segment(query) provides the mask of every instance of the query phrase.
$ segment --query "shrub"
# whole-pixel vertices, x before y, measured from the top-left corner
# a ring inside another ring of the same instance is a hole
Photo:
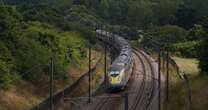
[[[157,39],[159,39],[159,42],[168,43],[168,42],[171,43],[177,43],[186,41],[186,37],[188,33],[187,32],[186,30],[180,27],[172,25],[167,25],[159,28],[159,32],[157,34]]]
[[[47,49],[40,45],[41,44],[31,39],[26,38],[22,38],[24,39],[18,40],[20,41],[16,44],[18,48],[16,49],[15,50],[13,56],[14,54],[15,60],[15,65],[16,69],[21,76],[22,73],[22,77],[28,80],[35,81],[36,81],[41,78],[41,73],[43,73],[43,69],[48,62],[49,61],[50,53]]]
[[[208,46],[208,40],[205,40],[201,42],[198,48],[198,55],[200,63],[199,66],[200,67],[202,72],[208,72],[208,56],[207,58],[208,52],[207,48]]]
[[[197,48],[200,42],[201,41],[190,41],[192,42],[178,43],[173,45],[172,48],[170,48],[172,52],[176,53],[179,52],[181,53],[179,54],[183,57],[195,57],[195,59],[198,55],[197,52]]]
[[[8,67],[5,62],[4,62],[0,60],[0,88],[4,88],[5,89],[9,87],[7,86],[9,86],[11,82],[9,77],[10,77],[9,73],[7,72],[9,72]]]

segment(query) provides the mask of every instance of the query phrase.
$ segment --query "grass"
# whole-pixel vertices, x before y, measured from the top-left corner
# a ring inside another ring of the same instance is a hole
[[[91,84],[91,89],[96,88],[97,85],[99,81],[102,76],[102,75],[104,72],[103,67],[104,69],[104,60],[103,57],[100,63],[96,69],[95,71],[95,75],[91,76],[91,82],[90,86]],[[77,97],[85,95],[88,91],[88,87],[89,83],[88,81],[88,77],[87,77],[79,83],[78,87],[76,87],[76,89],[71,93],[74,93],[69,95],[72,97]]]
[[[81,80],[78,85],[75,89],[71,91],[71,94],[66,95],[65,98],[70,98],[68,97],[74,98],[76,97],[77,99],[76,100],[85,100],[89,99],[85,96],[88,96],[88,87],[89,83],[88,81],[88,77],[85,77],[85,79]],[[93,92],[98,86],[98,84],[100,80],[101,79],[104,72],[104,59],[103,57],[100,63],[97,67],[95,71],[95,73],[92,77],[91,75],[91,84],[90,82],[91,88],[91,92]],[[64,109],[69,110],[67,109],[71,110],[73,108],[71,108],[73,104],[72,105],[71,101],[68,101],[64,102],[60,101],[56,106],[56,108],[62,110],[66,110]],[[81,97],[85,99],[78,99],[78,97]]]
[[[176,62],[180,68],[181,71],[189,75],[188,76],[191,89],[192,104],[191,105],[193,109],[194,110],[207,110],[208,106],[208,85],[207,87],[208,80],[208,76],[200,74],[200,71],[198,67],[198,63],[197,59],[173,57],[173,58]],[[165,110],[188,110],[190,109],[188,105],[189,104],[188,99],[187,89],[185,84],[183,80],[177,80],[177,82],[170,85],[172,86],[170,89],[170,97],[169,102],[166,107],[165,105]],[[173,77],[172,74],[171,77]]]
[[[28,82],[23,81],[19,81],[16,85],[12,87],[8,90],[4,91],[5,90],[0,90],[0,110],[27,110],[37,104],[38,104],[45,99],[48,95],[48,86],[40,86],[42,87],[38,88],[32,84],[31,84]],[[82,61],[83,62],[82,65],[78,66],[74,65],[70,65],[68,68],[67,73],[70,77],[70,82],[59,81],[55,81],[55,90],[57,91],[61,90],[66,86],[67,86],[78,79],[82,74],[80,73],[86,73],[84,72],[88,71],[88,58],[87,58]],[[97,61],[98,61],[101,55],[101,53],[97,51],[93,50],[92,53],[92,66],[94,66]],[[42,84],[45,85],[47,84]],[[102,68],[101,66],[100,68]],[[84,84],[83,86],[85,86]],[[44,87],[44,89],[42,88]]]
[[[181,73],[182,72],[186,72],[184,73],[194,76],[198,75],[200,70],[199,70],[198,66],[199,62],[198,60],[193,58],[191,59],[192,58],[187,58],[173,57],[173,58],[177,63],[180,68]]]
[[[35,88],[28,84],[24,82],[20,82],[19,85],[20,86],[13,87],[7,91],[5,91],[1,90],[0,93],[0,110],[27,110],[32,106],[36,104],[41,100],[43,99],[41,98],[36,96],[30,91],[35,91]],[[25,86],[24,90],[22,87],[21,89],[18,87],[22,86],[23,85]]]
[[[193,106],[195,110],[207,110],[208,106],[208,85],[207,87],[208,81],[208,76],[206,75],[202,75],[200,76],[199,76],[191,80],[192,96]]]

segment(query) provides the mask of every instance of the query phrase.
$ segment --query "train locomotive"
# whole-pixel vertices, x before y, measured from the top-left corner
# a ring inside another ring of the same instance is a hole
[[[118,56],[109,67],[108,70],[108,79],[107,77],[108,87],[109,91],[113,92],[123,90],[126,86],[126,85],[129,80],[132,73],[133,62],[132,57],[132,49],[129,43],[123,38],[122,37],[111,33],[103,30],[96,30],[97,38],[101,41],[111,46],[119,51],[119,55]]]

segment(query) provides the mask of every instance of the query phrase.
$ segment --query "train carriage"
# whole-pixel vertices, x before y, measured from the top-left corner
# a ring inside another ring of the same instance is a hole
[[[124,89],[127,83],[130,78],[132,71],[132,65],[133,67],[132,58],[132,50],[130,44],[123,38],[117,35],[113,35],[112,33],[104,31],[105,30],[96,30],[97,35],[98,39],[106,43],[107,43],[115,48],[120,51],[119,55],[110,66],[108,70],[108,87],[111,92],[118,91]]]

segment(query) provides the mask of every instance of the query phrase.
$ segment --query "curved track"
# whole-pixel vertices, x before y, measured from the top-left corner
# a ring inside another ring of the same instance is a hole
[[[136,110],[137,107],[140,102],[141,102],[142,96],[143,95],[145,91],[144,92],[145,87],[146,73],[145,64],[141,57],[137,51],[134,51],[134,53],[137,57],[138,58],[139,58],[141,65],[143,69],[144,70],[140,73],[143,75],[142,81],[140,86],[136,86],[136,90],[135,88],[136,92],[135,90],[136,95],[134,101],[134,103],[130,106],[130,110]],[[136,77],[138,77],[139,74],[138,73]],[[136,59],[135,60],[136,62]]]
[[[158,91],[156,88],[157,84],[157,80],[155,77],[157,74],[157,66],[155,62],[145,53],[142,51],[135,49],[133,51],[134,64],[133,69],[133,73],[129,81],[125,90],[119,93],[113,94],[107,93],[103,93],[103,95],[98,96],[94,98],[92,103],[85,106],[85,109],[90,110],[124,110],[124,99],[121,94],[128,93],[129,110],[157,110],[157,95]]]
[[[134,49],[134,51],[135,55],[139,58],[141,62],[144,67],[143,67],[144,69],[143,80],[146,80],[143,82],[141,82],[145,84],[141,86],[144,86],[143,89],[141,89],[137,91],[136,90],[136,94],[143,96],[138,98],[136,98],[136,100],[133,105],[130,109],[131,110],[140,110],[138,109],[144,110],[148,110],[146,109],[150,108],[150,104],[152,103],[152,100],[155,94],[156,87],[155,82],[155,71],[149,57],[142,51]],[[138,100],[140,101],[137,101]]]

